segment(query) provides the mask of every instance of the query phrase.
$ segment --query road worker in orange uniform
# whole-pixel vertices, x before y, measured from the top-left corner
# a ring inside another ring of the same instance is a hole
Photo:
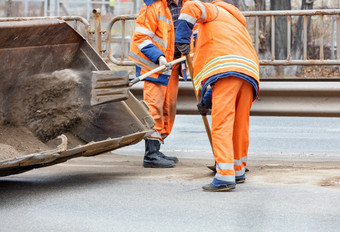
[[[184,56],[190,52],[190,39],[193,28],[197,23],[198,30],[193,61],[193,71],[195,90],[201,93],[201,99],[197,109],[203,115],[207,114],[211,107],[212,127],[212,141],[217,171],[212,183],[203,186],[204,191],[227,191],[235,188],[236,184],[244,182],[249,142],[249,114],[252,103],[257,97],[259,90],[259,63],[257,55],[252,45],[252,40],[246,29],[246,22],[245,18],[232,1],[217,0],[210,3],[204,3],[196,0],[185,3],[179,17],[176,33],[175,43]]]
[[[181,53],[174,47],[175,29],[182,5],[188,0],[144,0],[144,3],[137,17],[135,30],[131,41],[131,45],[129,55],[129,59],[136,63],[136,77],[158,67],[158,65],[165,65],[169,67],[168,70],[151,75],[144,80],[143,97],[149,108],[149,111],[155,121],[155,131],[145,141],[145,152],[143,164],[144,167],[161,168],[173,167],[178,160],[177,157],[169,157],[160,152],[160,146],[171,131],[175,120],[178,89],[179,73],[181,68],[181,64],[177,64],[170,68],[169,62],[180,57]]]

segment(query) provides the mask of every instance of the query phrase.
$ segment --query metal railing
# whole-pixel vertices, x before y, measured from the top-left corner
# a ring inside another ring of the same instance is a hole
[[[60,15],[68,16],[70,15],[70,11],[72,16],[72,10],[77,10],[78,13],[75,15],[80,15],[88,20],[90,20],[91,13],[94,8],[101,8],[99,9],[105,8],[112,3],[106,0],[4,0],[9,4],[16,3],[20,3],[23,8],[23,16],[28,18],[31,3],[39,3],[42,13],[42,14],[38,16],[62,16]],[[142,4],[142,0],[133,1],[127,2],[120,2],[117,0],[116,3],[115,10],[119,14],[122,9],[125,13],[133,13],[137,12],[140,8]],[[82,9],[82,14],[79,14],[79,10],[80,6]],[[11,14],[6,16],[11,17]],[[9,5],[6,7],[10,7]],[[14,16],[17,17],[17,15]]]
[[[314,16],[319,16],[321,21],[322,27],[323,29],[325,15],[336,17],[336,27],[332,28],[332,49],[334,50],[335,45],[334,40],[336,33],[337,41],[337,48],[340,44],[340,9],[335,9],[333,10],[301,10],[279,11],[253,11],[243,12],[244,16],[248,18],[255,18],[254,46],[257,52],[259,51],[259,17],[271,17],[271,60],[260,60],[260,65],[273,65],[277,66],[284,65],[340,65],[340,49],[337,49],[337,59],[335,59],[333,55],[331,59],[324,60],[324,34],[321,32],[320,53],[320,59],[310,60],[307,56],[307,17]],[[110,21],[107,28],[107,36],[106,43],[108,50],[108,57],[113,64],[127,66],[134,65],[134,63],[125,59],[127,56],[124,51],[126,37],[125,28],[125,22],[128,20],[135,20],[137,15],[120,15],[122,16],[117,16]],[[281,60],[275,59],[275,17],[287,17],[287,58]],[[292,21],[292,16],[303,16],[303,55],[302,59],[292,59],[291,45],[292,41],[291,27]],[[111,32],[115,23],[119,22],[120,20],[122,24],[121,39],[122,53],[120,59],[113,57],[110,49],[111,43]]]
[[[93,9],[96,8],[102,10],[103,6],[106,6],[112,4],[111,2],[104,0],[67,0],[69,1],[63,0],[55,0],[56,2],[56,6],[54,10],[54,11],[56,15],[60,15],[62,9],[65,13],[66,10],[67,12],[67,5],[71,4],[75,4],[84,5],[86,8],[86,19],[90,21],[90,16]],[[130,7],[129,8],[129,12],[124,12],[127,13],[134,13],[138,9],[141,7],[142,1],[135,1],[133,2],[125,2],[126,5],[127,3]],[[121,6],[122,2],[118,2],[118,0],[116,0],[116,3],[115,8],[119,10]]]
[[[339,48],[340,42],[340,9],[323,9],[321,10],[300,10],[278,11],[247,11],[243,12],[248,21],[253,21],[253,25],[254,46],[257,52],[259,52],[260,36],[260,17],[270,18],[270,54],[271,58],[267,59],[260,59],[260,65],[282,66],[295,65],[340,65],[340,49],[336,49],[337,53],[336,56],[334,55],[335,47]],[[113,18],[108,24],[106,31],[107,35],[104,42],[107,47],[102,47],[102,41],[96,41],[96,47],[98,52],[103,56],[107,56],[111,62],[117,65],[126,66],[134,66],[133,62],[127,60],[127,55],[125,51],[129,40],[126,35],[126,21],[134,21],[138,15],[121,15]],[[331,43],[332,55],[331,59],[325,59],[324,50],[325,33],[319,32],[320,36],[319,47],[319,59],[308,59],[308,43],[307,38],[308,32],[307,19],[313,16],[319,17],[321,25],[320,30],[325,30],[326,27],[324,18],[327,16],[332,16]],[[286,59],[276,59],[275,48],[275,32],[276,28],[275,23],[277,17],[286,17],[287,24],[286,27],[287,40]],[[292,58],[292,17],[303,17],[303,24],[302,55],[301,59]],[[22,2],[27,15],[28,4],[32,2],[39,2],[43,4],[44,8],[44,15],[52,17],[56,14],[59,15],[60,11],[65,5],[66,0],[12,0],[12,2]],[[120,41],[121,45],[121,54],[116,54],[117,58],[113,56],[111,46],[112,42],[112,30],[117,22],[121,22],[122,25]],[[86,5],[87,9],[87,19],[89,21],[92,4],[98,4],[101,6],[111,3],[104,0],[97,0],[93,1],[87,0],[69,0],[68,3]],[[98,29],[103,36],[103,30],[95,28],[101,23],[96,23],[94,31],[89,28],[88,34],[94,34]],[[95,21],[100,22],[100,19]]]
[[[321,27],[323,31],[324,27],[324,16],[326,15],[337,16],[337,44],[340,45],[340,9],[335,9],[331,10],[306,10],[276,11],[262,11],[242,12],[247,17],[255,17],[255,48],[258,53],[259,49],[259,17],[271,17],[271,60],[261,60],[260,63],[262,65],[340,65],[340,52],[337,48],[337,55],[338,59],[328,60],[324,60],[324,33],[321,31],[320,55],[320,60],[308,60],[307,53],[307,16],[319,16],[321,21]],[[275,60],[275,17],[282,16],[287,17],[287,58],[284,60]],[[303,16],[303,59],[299,60],[293,60],[291,54],[291,38],[292,40],[291,31],[292,16]],[[334,36],[335,30],[333,29],[332,33],[332,37]],[[333,46],[334,49],[334,43]]]
[[[109,1],[103,0],[70,0],[66,2],[70,4],[78,4],[85,5],[86,7],[86,19],[89,20],[90,20],[91,11],[92,11],[94,7],[91,6],[96,5],[98,5],[103,6],[111,4]],[[60,15],[61,11],[62,8],[64,10],[62,11],[67,11],[66,5],[65,2],[67,1],[63,0],[55,0],[56,2],[55,7],[50,11],[52,12],[54,11],[56,15]]]
[[[30,3],[39,3],[44,4],[44,12],[46,12],[47,6],[47,0],[11,0],[11,2],[22,2],[24,7],[24,16],[28,16],[29,6]],[[46,17],[45,13],[44,14]]]
[[[130,20],[135,20],[137,16],[138,15],[120,15],[122,16],[117,16],[112,19],[109,23],[106,30],[107,34],[106,46],[107,50],[107,55],[110,61],[115,64],[117,65],[126,66],[131,66],[136,65],[131,61],[127,61],[124,59],[128,56],[125,54],[126,36],[125,29],[126,21]],[[122,25],[122,29],[121,52],[121,59],[119,60],[114,57],[113,57],[111,49],[111,36],[112,28],[115,23],[121,21]]]

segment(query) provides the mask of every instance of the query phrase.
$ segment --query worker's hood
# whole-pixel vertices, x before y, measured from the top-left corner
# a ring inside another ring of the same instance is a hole
[[[165,1],[166,3],[166,0],[143,0],[144,3],[148,6],[149,6],[154,3],[158,1]]]
[[[239,10],[239,9],[231,4],[225,2],[221,0],[216,0],[211,3],[222,8],[226,10],[236,18],[239,22],[245,26],[246,26],[246,20],[242,13]]]

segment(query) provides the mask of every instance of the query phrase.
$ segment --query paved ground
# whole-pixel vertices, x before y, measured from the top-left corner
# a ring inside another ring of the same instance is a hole
[[[339,231],[340,201],[340,163],[298,162],[252,161],[250,165],[246,183],[238,185],[234,191],[225,193],[203,193],[200,186],[211,181],[213,174],[205,165],[211,160],[201,159],[182,159],[176,168],[163,170],[141,168],[141,156],[133,156],[108,154],[95,157],[74,159],[62,164],[0,179],[0,204],[1,232],[14,231],[216,231],[216,228],[223,231]]]
[[[0,232],[17,231],[172,231],[269,231],[316,231],[338,232],[340,227],[340,155],[329,151],[335,148],[325,148],[325,152],[313,151],[303,152],[295,151],[294,147],[303,147],[305,141],[309,141],[310,147],[322,147],[321,145],[333,144],[333,140],[337,140],[337,124],[331,119],[328,128],[326,121],[318,120],[313,126],[315,132],[302,137],[303,131],[298,130],[300,124],[302,129],[307,119],[296,119],[294,123],[290,120],[278,122],[263,119],[253,122],[253,126],[264,125],[264,130],[251,128],[253,139],[257,136],[267,143],[266,147],[252,145],[248,162],[250,171],[247,175],[246,183],[238,185],[234,191],[223,193],[209,193],[201,191],[201,185],[208,183],[212,180],[213,174],[205,165],[214,163],[208,146],[202,145],[201,141],[206,141],[204,131],[193,128],[188,134],[188,127],[178,122],[175,129],[178,136],[169,138],[168,147],[164,146],[166,152],[176,153],[180,159],[179,165],[171,169],[148,169],[142,168],[143,143],[117,150],[112,153],[91,157],[74,159],[58,165],[34,170],[21,174],[0,178]],[[293,144],[282,152],[270,150],[278,146],[284,147],[286,141]],[[194,145],[186,136],[196,134],[197,141]],[[280,127],[280,133],[275,131],[275,126],[290,124],[288,127]],[[288,139],[281,142],[276,141],[283,136]],[[190,146],[200,147],[191,151]]]

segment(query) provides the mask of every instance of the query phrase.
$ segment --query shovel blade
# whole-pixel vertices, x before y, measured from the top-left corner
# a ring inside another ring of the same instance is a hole
[[[210,169],[211,171],[216,172],[216,165],[207,165],[206,167]]]
[[[91,106],[112,102],[122,101],[127,99],[128,97],[129,76],[127,71],[110,71],[105,70],[105,71],[92,71],[91,88],[91,103],[90,101]]]

